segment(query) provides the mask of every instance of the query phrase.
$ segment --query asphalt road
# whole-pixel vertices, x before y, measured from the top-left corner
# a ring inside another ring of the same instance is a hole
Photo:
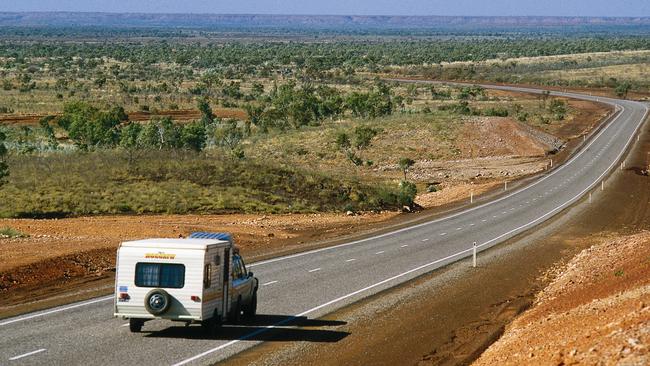
[[[618,106],[619,113],[610,123],[595,134],[570,160],[526,186],[490,202],[443,218],[362,240],[331,247],[255,263],[248,266],[260,280],[258,319],[250,324],[239,326],[226,326],[216,340],[206,337],[198,326],[185,327],[181,324],[164,321],[152,321],[145,324],[143,333],[131,334],[124,320],[112,318],[112,297],[104,297],[0,321],[0,365],[82,364],[107,365],[155,365],[210,364],[228,357],[262,341],[319,341],[331,342],[345,337],[347,333],[317,329],[319,325],[329,324],[314,319],[385,289],[392,287],[472,254],[472,246],[475,241],[479,252],[506,240],[543,222],[594,190],[600,189],[601,180],[618,167],[627,147],[633,142],[647,112],[647,106],[641,103],[566,93],[553,92],[550,94],[604,102]],[[505,90],[538,92],[532,89],[509,87],[491,87]],[[290,327],[281,331],[292,318],[293,325],[314,327]]]

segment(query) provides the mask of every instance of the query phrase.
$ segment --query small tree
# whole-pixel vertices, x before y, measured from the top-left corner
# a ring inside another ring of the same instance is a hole
[[[58,149],[58,141],[55,134],[54,128],[51,126],[50,121],[55,120],[55,116],[49,115],[44,117],[39,120],[39,124],[42,130],[48,139],[48,144],[51,149]]]
[[[6,179],[9,175],[9,169],[8,165],[6,161],[7,149],[4,143],[6,136],[1,130],[0,133],[0,187],[6,183]]]
[[[242,129],[237,126],[237,122],[233,120],[225,123],[221,126],[215,129],[214,133],[215,143],[229,152],[232,157],[240,159],[244,157],[244,153],[240,146],[240,144],[244,136]]]
[[[373,128],[369,126],[357,126],[354,131],[354,145],[358,150],[362,150],[370,146],[373,138],[376,137],[379,132],[378,130]]]
[[[206,131],[205,127],[202,122],[192,122],[192,123],[185,125],[181,133],[181,140],[186,148],[199,152],[205,147],[206,141]]]
[[[404,181],[408,180],[407,179],[406,175],[409,168],[411,168],[415,163],[415,161],[409,158],[401,158],[398,163],[400,168],[403,172],[404,176]]]
[[[351,146],[351,142],[348,135],[343,132],[341,132],[337,134],[335,142],[338,147],[343,150],[348,150]]]
[[[553,99],[550,104],[549,106],[549,110],[553,113],[555,119],[558,120],[562,120],[565,118],[567,111],[566,103],[562,100],[558,99]]]
[[[626,99],[629,92],[631,88],[631,84],[627,81],[621,83],[616,86],[615,91],[616,95],[621,98]]]
[[[135,161],[137,157],[137,153],[142,147],[142,141],[140,138],[143,128],[141,124],[137,123],[129,122],[128,124],[120,129],[120,135],[119,146],[126,150],[127,156],[127,163],[129,166]]]
[[[356,166],[360,166],[363,162],[355,153],[352,149],[352,144],[350,139],[348,135],[343,132],[339,132],[336,137],[335,142],[338,148],[343,151],[348,159]]]
[[[209,124],[213,122],[213,112],[207,99],[205,98],[200,98],[197,102],[197,107],[201,113],[201,117],[200,121],[205,125]]]
[[[359,166],[363,164],[363,160],[359,157],[359,153],[367,147],[371,146],[372,140],[380,131],[368,126],[360,126],[355,128],[353,135],[353,140],[344,132],[338,133],[335,140],[336,146],[346,154],[346,156],[354,165]]]
[[[417,188],[415,184],[411,182],[405,181],[401,181],[399,185],[399,203],[410,208],[413,208],[415,204],[415,200],[417,193]]]

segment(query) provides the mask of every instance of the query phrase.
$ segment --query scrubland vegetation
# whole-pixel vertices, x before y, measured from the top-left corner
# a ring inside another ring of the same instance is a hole
[[[620,35],[597,38],[475,35],[436,37],[336,38],[321,42],[276,42],[253,39],[223,41],[166,36],[138,37],[138,29],[115,37],[112,30],[97,29],[78,38],[74,29],[42,29],[25,39],[12,27],[0,42],[0,119],[29,114],[36,123],[13,123],[0,127],[0,182],[6,183],[0,190],[0,217],[52,217],[89,214],[130,213],[301,212],[393,209],[412,205],[417,189],[406,173],[417,160],[458,158],[464,156],[455,142],[465,123],[474,116],[507,117],[551,133],[575,113],[564,100],[551,98],[521,99],[491,94],[479,87],[396,83],[381,80],[378,75],[406,75],[442,79],[572,85],[582,85],[579,76],[586,68],[613,68],[631,64],[646,65],[648,53],[640,51],[551,58],[547,55],[644,49],[650,46],[646,37]],[[645,79],[610,75],[584,85],[610,87],[623,94],[646,90]],[[238,112],[238,118],[218,118],[215,112],[226,109]],[[199,116],[192,121],[177,117],[193,113]],[[556,76],[574,70],[576,79]],[[135,120],[133,115],[152,116],[149,121]],[[533,57],[519,62],[510,58]]]

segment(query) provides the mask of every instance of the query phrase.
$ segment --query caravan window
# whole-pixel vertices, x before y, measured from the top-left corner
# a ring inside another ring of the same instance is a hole
[[[151,287],[174,288],[184,288],[185,272],[185,266],[181,264],[153,263],[136,263],[135,285],[138,287]]]
[[[204,288],[209,288],[211,285],[212,272],[211,269],[211,263],[210,265],[209,263],[205,265],[204,272]]]

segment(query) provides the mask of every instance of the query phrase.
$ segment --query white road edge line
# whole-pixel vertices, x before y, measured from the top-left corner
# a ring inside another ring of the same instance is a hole
[[[262,284],[261,286],[266,286],[279,282],[277,280],[268,282]]]
[[[106,297],[96,299],[89,301],[83,302],[68,306],[34,314],[17,318],[12,319],[0,322],[0,326],[2,326],[30,319],[52,314],[72,309],[92,304],[100,302],[114,299],[114,294]]]
[[[43,349],[40,349],[30,352],[20,355],[9,358],[10,361],[18,360],[19,359],[36,354],[47,350],[45,348],[41,348]]]
[[[589,144],[581,148],[579,152],[570,159],[549,174],[542,177],[534,182],[498,199],[464,210],[452,215],[379,235],[355,241],[338,245],[271,259],[250,264],[248,268],[256,266],[312,254],[328,250],[349,246],[414,229],[447,220],[496,203],[506,199],[529,189],[537,185],[561,171],[589,149],[594,142],[607,130],[616,123],[614,123],[626,110],[624,106],[616,104],[616,99],[605,98],[611,101],[601,101],[621,108],[618,115],[612,120],[594,136],[591,137]],[[100,298],[66,307],[0,322],[0,326],[11,324],[17,322],[47,315],[80,307],[107,300],[113,299],[115,295],[111,295],[104,298]],[[645,120],[650,109],[644,104],[645,112],[640,122],[624,146],[624,148],[618,156],[615,162],[617,162],[625,151],[633,137],[638,131]],[[551,95],[555,95],[566,96],[578,99],[587,100],[591,98],[578,97],[573,93],[551,92]],[[517,90],[530,93],[539,94],[546,90],[539,89],[520,88]],[[503,90],[510,90],[509,88],[497,87],[491,86],[492,89]],[[600,176],[604,176],[614,164],[614,163]]]
[[[611,169],[625,152],[630,142],[638,130],[645,120],[649,110],[646,105],[646,112],[643,118],[628,141],[624,145],[624,147],[612,164],[591,184],[577,195],[572,198],[561,205],[532,221],[517,228],[516,228],[483,243],[477,246],[481,247],[489,244],[519,230],[535,223],[558,210],[562,209],[573,202],[595,186]],[[328,306],[366,291],[396,279],[455,257],[472,251],[474,249],[470,248],[451,255],[417,267],[402,273],[386,279],[369,286],[340,297],[310,309],[294,316],[299,317],[304,316]],[[286,320],[273,325],[265,327],[224,344],[174,364],[173,366],[181,366],[215,352],[247,339],[288,322]]]
[[[271,329],[277,328],[277,327],[289,322],[293,319],[307,315],[328,306],[369,290],[387,283],[394,280],[408,275],[430,266],[440,263],[453,258],[461,254],[469,253],[473,249],[468,249],[452,255],[420,266],[402,273],[383,280],[374,284],[347,294],[315,307],[298,314],[290,318],[270,326],[266,326],[253,332],[231,341],[179,362],[172,366],[181,366],[187,364],[210,354],[228,347],[241,341],[248,339]]]
[[[479,209],[502,201],[527,190],[539,184],[562,171],[581,155],[588,151],[589,147],[596,142],[602,134],[616,124],[616,122],[625,111],[625,107],[621,106],[621,110],[617,116],[612,120],[594,136],[591,137],[589,143],[581,148],[576,154],[549,174],[542,177],[532,183],[521,188],[507,195],[480,205],[472,207],[454,214],[430,221],[396,230],[386,233],[346,243],[299,253],[282,257],[278,257],[249,264],[248,268],[257,266],[317,253],[324,251],[332,250],[365,242],[370,241],[426,226],[454,218]],[[584,95],[569,93],[551,92],[551,95],[568,95],[572,98],[586,100],[592,100]],[[540,94],[546,90],[542,89],[532,89],[522,88],[524,93],[529,93]],[[610,99],[611,102],[603,101],[605,103],[616,105],[616,99]],[[503,90],[503,88],[493,87],[491,89]],[[639,127],[642,123],[637,126],[637,132]],[[644,115],[642,122],[646,119]],[[648,108],[646,107],[646,115]]]

